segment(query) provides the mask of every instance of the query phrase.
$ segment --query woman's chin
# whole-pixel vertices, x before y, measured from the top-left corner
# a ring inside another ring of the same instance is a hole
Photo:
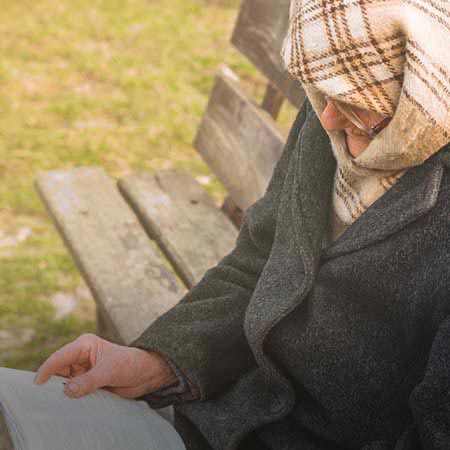
[[[345,131],[345,138],[348,150],[351,156],[355,158],[362,154],[367,147],[370,143],[370,141],[367,137],[355,135],[350,132]]]

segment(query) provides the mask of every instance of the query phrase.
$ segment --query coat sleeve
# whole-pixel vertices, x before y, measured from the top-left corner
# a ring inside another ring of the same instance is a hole
[[[153,408],[157,409],[171,405],[199,399],[200,395],[198,387],[191,382],[181,371],[176,364],[164,355],[161,354],[172,369],[176,377],[176,382],[169,386],[137,398],[136,400],[144,400]]]
[[[207,271],[199,282],[182,298],[178,304],[155,321],[129,346],[157,352],[174,362],[191,384],[198,387],[200,399],[203,400],[220,391],[256,364],[245,336],[243,326],[245,311],[271,250],[274,238],[277,214],[279,201],[291,155],[295,149],[298,136],[308,113],[312,111],[308,101],[305,101],[292,126],[286,144],[264,195],[247,209],[233,250],[216,265]]]
[[[374,442],[365,446],[362,450],[445,450],[450,449],[450,315],[440,324],[433,343],[423,380],[413,389],[409,398],[409,406],[415,420],[400,436],[396,443],[391,443],[384,441]]]

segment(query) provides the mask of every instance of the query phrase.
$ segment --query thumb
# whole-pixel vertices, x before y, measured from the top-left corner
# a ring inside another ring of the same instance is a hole
[[[91,393],[97,389],[102,387],[107,384],[106,380],[105,371],[98,367],[94,367],[89,371],[69,379],[66,383],[64,390],[65,394],[71,397],[75,398],[79,398],[86,395]]]

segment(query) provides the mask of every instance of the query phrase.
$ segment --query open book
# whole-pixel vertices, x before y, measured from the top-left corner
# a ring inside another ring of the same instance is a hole
[[[33,380],[36,373],[32,372],[0,367],[0,412],[3,416],[15,450],[186,450],[182,440],[170,423],[153,410],[143,401],[130,400],[124,399],[106,390],[99,389],[93,393],[79,399],[68,398],[63,391],[64,377],[54,376],[44,385],[34,385]]]

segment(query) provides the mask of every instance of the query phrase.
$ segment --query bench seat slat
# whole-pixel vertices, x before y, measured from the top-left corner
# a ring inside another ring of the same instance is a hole
[[[89,167],[69,170],[59,170],[39,173],[36,180],[36,187],[56,224],[94,296],[101,315],[113,329],[114,334],[119,342],[128,343],[140,335],[151,322],[179,301],[185,290],[179,285],[132,211],[123,198],[113,182],[102,169]]]
[[[219,260],[233,249],[238,232],[226,215],[219,209],[205,190],[187,173],[183,171],[161,171],[154,173],[136,173],[119,180],[119,188],[140,219],[150,237],[156,241],[177,272],[181,279],[190,287],[197,283],[208,269],[217,264]]]
[[[206,162],[226,188],[235,203],[243,210],[252,204],[263,195],[284,146],[285,138],[270,115],[259,107],[242,91],[231,75],[232,71],[223,65],[218,75],[205,113],[196,136],[194,145]]]

